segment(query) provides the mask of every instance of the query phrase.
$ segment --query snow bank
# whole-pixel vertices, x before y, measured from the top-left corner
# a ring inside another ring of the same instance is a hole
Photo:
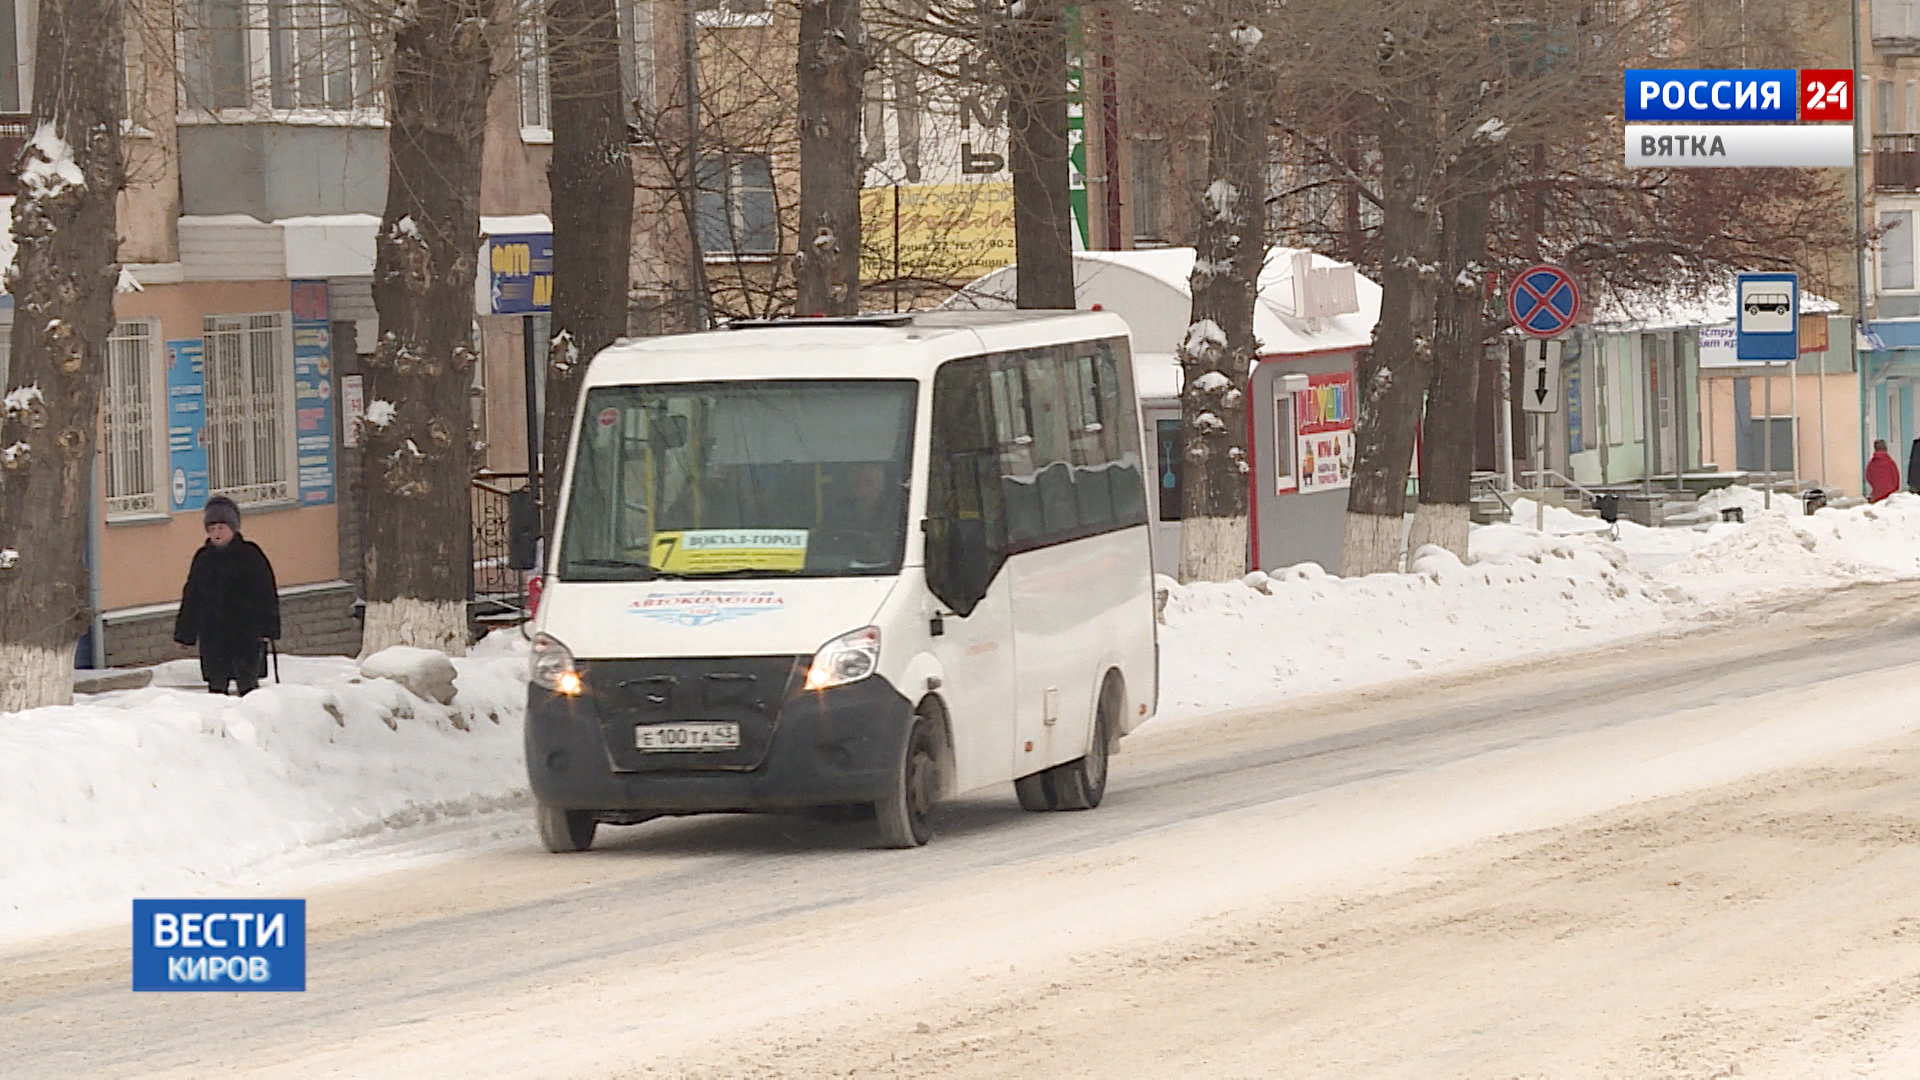
[[[328,842],[372,834],[437,816],[467,813],[514,801],[527,785],[520,742],[526,690],[524,654],[490,640],[471,658],[457,659],[458,693],[449,707],[421,698],[392,680],[360,678],[352,659],[281,657],[283,684],[265,686],[242,699],[208,695],[191,659],[159,666],[153,688],[94,696],[72,706],[0,715],[0,940],[122,916],[128,897],[221,893],[263,863]]]
[[[1656,529],[1619,521],[1617,542],[1606,522],[1549,506],[1546,534],[1533,531],[1535,506],[1521,499],[1512,525],[1477,526],[1470,534],[1470,563],[1432,546],[1414,552],[1406,574],[1340,580],[1309,564],[1231,584],[1181,586],[1162,578],[1166,594],[1161,723],[1397,678],[1431,669],[1485,665],[1580,649],[1630,636],[1674,628],[1737,604],[1788,594],[1920,577],[1920,496],[1897,495],[1883,504],[1803,515],[1796,500],[1768,513],[1758,510],[1760,493],[1745,488],[1718,493],[1710,505],[1751,507],[1746,524],[1718,523],[1695,529]]]
[[[1225,709],[1239,708],[1451,666],[1495,663],[1659,629],[1679,601],[1664,586],[1628,568],[1622,551],[1601,537],[1547,537],[1516,526],[1495,526],[1473,532],[1470,566],[1437,547],[1416,551],[1409,572],[1341,580],[1310,563],[1266,574],[1263,593],[1247,583],[1178,585],[1162,578],[1167,594],[1160,725]]]

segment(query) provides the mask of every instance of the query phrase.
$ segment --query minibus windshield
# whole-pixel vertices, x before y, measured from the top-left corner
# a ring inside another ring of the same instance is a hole
[[[560,579],[584,581],[894,575],[902,565],[917,386],[911,380],[779,380],[636,385],[595,388],[586,395],[561,543]]]

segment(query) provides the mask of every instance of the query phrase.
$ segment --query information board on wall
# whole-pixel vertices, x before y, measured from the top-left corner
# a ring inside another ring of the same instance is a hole
[[[209,496],[205,378],[203,343],[201,338],[167,341],[167,412],[169,503],[171,512],[198,510]]]
[[[296,426],[297,486],[300,506],[325,505],[336,502],[331,345],[327,284],[324,280],[292,282],[292,320]]]

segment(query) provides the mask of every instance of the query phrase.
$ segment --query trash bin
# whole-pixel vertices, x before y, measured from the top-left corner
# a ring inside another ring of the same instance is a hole
[[[1594,496],[1594,507],[1601,519],[1610,524],[1618,523],[1620,495],[1613,493],[1599,493]]]
[[[1744,523],[1744,508],[1737,506],[1723,508],[1720,512],[1722,522]]]
[[[1806,515],[1812,515],[1827,505],[1827,493],[1822,489],[1816,487],[1808,490],[1802,496]]]

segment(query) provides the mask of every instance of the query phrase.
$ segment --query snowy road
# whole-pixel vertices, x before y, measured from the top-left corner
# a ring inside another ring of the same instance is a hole
[[[1920,622],[1920,584],[1864,588],[1743,618],[1743,624],[1470,678],[1436,679],[1142,731],[1117,760],[1107,805],[1090,814],[1024,815],[1005,793],[948,807],[933,846],[915,853],[864,851],[865,830],[785,819],[698,819],[609,832],[592,855],[560,858],[478,822],[462,858],[309,893],[309,992],[297,995],[130,994],[125,931],[66,937],[0,955],[0,1060],[30,1076],[1077,1076],[1718,1076],[1915,1075],[1920,1069]]]

